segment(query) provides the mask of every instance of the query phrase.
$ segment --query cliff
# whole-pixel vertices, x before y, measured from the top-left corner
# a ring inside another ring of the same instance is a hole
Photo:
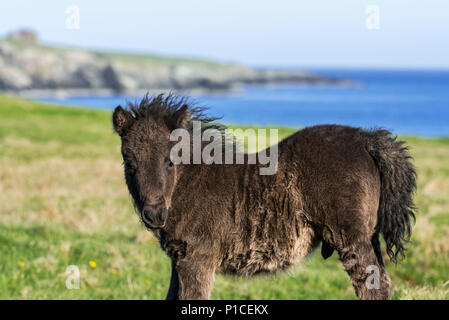
[[[237,64],[227,64],[197,59],[166,57],[152,55],[117,53],[92,51],[43,45],[35,41],[29,41],[13,39],[0,40],[0,90],[11,92],[37,92],[41,91],[50,92],[56,91],[65,92],[86,92],[90,94],[105,93],[128,93],[151,90],[231,90],[243,84],[266,84],[286,82],[299,83],[341,83],[336,79],[327,79],[308,73],[295,71],[277,70],[258,70]]]

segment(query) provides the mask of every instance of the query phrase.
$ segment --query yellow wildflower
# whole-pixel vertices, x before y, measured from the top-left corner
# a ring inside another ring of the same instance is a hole
[[[97,265],[95,261],[89,261],[89,264],[92,268],[96,268]]]

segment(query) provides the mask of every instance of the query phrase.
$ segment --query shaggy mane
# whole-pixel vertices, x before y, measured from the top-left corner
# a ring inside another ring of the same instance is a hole
[[[152,119],[165,121],[179,116],[179,112],[185,105],[187,108],[186,112],[190,114],[190,119],[187,124],[188,129],[192,129],[192,121],[200,121],[202,124],[202,131],[209,129],[216,129],[223,133],[226,128],[226,126],[216,122],[221,117],[211,117],[205,113],[208,109],[208,108],[196,105],[191,99],[185,96],[179,96],[171,93],[167,94],[162,94],[151,96],[147,93],[139,103],[128,103],[128,108],[132,115],[136,120],[153,118]]]

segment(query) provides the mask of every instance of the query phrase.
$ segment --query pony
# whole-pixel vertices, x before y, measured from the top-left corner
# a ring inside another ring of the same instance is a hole
[[[224,129],[214,118],[206,115],[205,110],[181,96],[163,94],[151,97],[147,94],[140,103],[130,103],[126,109],[117,105],[112,116],[113,129],[120,136],[125,180],[140,220],[155,236],[171,261],[171,279],[166,299],[209,299],[216,273],[250,276],[261,273],[281,271],[299,262],[321,244],[321,255],[326,259],[336,250],[359,299],[392,299],[392,283],[384,264],[379,237],[383,235],[388,256],[395,262],[405,254],[405,242],[409,241],[414,213],[413,194],[416,188],[416,173],[407,146],[385,129],[367,130],[343,125],[319,125],[301,129],[278,143],[278,156],[277,171],[270,175],[261,175],[259,169],[263,166],[260,162],[235,164],[174,164],[170,155],[175,143],[169,136],[173,130],[184,129],[193,136],[192,121],[199,121],[207,128]],[[246,160],[249,154],[240,151]]]

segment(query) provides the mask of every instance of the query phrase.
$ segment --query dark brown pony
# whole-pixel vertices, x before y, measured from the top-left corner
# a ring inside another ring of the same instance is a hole
[[[305,128],[279,142],[278,171],[273,175],[259,175],[260,164],[173,164],[170,160],[170,152],[175,142],[169,140],[170,132],[177,128],[191,128],[191,120],[198,120],[210,128],[214,119],[205,117],[200,108],[193,107],[182,98],[160,95],[153,98],[145,97],[140,104],[131,104],[127,110],[119,106],[113,112],[113,126],[121,138],[126,182],[144,226],[152,230],[172,262],[172,274],[167,299],[206,299],[210,297],[216,272],[246,275],[282,270],[300,261],[321,243],[323,257],[327,259],[336,249],[360,299],[391,299],[392,282],[384,266],[379,239],[381,233],[385,240],[387,253],[393,261],[404,254],[404,243],[408,240],[411,231],[410,220],[414,217],[412,195],[415,189],[416,174],[406,147],[386,130],[368,131],[347,126],[323,125]]]

